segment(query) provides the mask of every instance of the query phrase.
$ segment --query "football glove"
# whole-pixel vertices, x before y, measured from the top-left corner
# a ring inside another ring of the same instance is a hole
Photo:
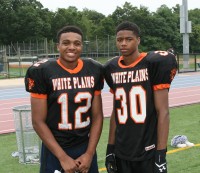
[[[109,144],[107,145],[106,158],[105,165],[108,173],[117,173],[117,169],[116,162],[115,158],[114,149],[115,146],[111,144]]]
[[[166,149],[162,149],[164,150],[157,150],[155,156],[155,162],[154,169],[154,173],[167,173],[167,169],[166,154]]]

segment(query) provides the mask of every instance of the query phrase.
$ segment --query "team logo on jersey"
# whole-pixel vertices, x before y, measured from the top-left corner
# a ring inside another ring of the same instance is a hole
[[[171,82],[174,78],[174,77],[176,74],[177,69],[175,68],[171,70],[170,76]]]
[[[35,84],[34,85],[34,80],[30,78],[28,78],[28,86],[29,90],[33,90],[31,89],[33,88]]]
[[[167,168],[166,167],[166,163],[164,163],[160,165],[156,163],[155,164],[159,169],[160,173],[165,172]]]
[[[148,151],[153,149],[154,147],[155,149],[155,144],[145,147],[145,151]]]

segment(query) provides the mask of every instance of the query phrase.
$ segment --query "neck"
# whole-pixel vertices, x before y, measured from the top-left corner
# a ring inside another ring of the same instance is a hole
[[[67,61],[63,61],[61,57],[60,59],[60,63],[66,68],[72,70],[76,68],[78,64],[78,60],[76,61],[71,61],[73,62]]]
[[[136,61],[136,60],[139,56],[141,54],[137,51],[138,52],[134,52],[133,54],[127,56],[123,56],[124,61],[124,65],[128,66],[129,65]]]

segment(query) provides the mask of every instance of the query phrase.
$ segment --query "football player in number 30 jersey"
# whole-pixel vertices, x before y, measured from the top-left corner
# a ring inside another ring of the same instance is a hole
[[[113,93],[113,109],[110,121],[110,130],[106,158],[106,166],[108,173],[166,173],[167,171],[166,152],[169,127],[169,116],[168,93],[171,83],[176,73],[177,65],[174,54],[164,51],[154,51],[147,53],[139,53],[138,46],[140,43],[139,29],[136,24],[129,22],[124,22],[117,26],[116,35],[116,44],[122,55],[109,60],[105,65],[105,79],[110,88],[111,93]]]
[[[57,44],[57,48],[60,53],[58,60],[44,60],[36,63],[28,69],[25,79],[26,90],[31,93],[32,122],[35,130],[42,140],[42,148],[40,173],[54,173],[55,170],[60,171],[63,173],[85,172],[92,173],[98,173],[97,159],[96,152],[96,147],[102,130],[103,116],[102,109],[101,90],[103,87],[103,66],[99,63],[91,59],[79,59],[82,49],[82,40],[83,35],[81,30],[74,26],[65,26],[57,34],[58,43]]]

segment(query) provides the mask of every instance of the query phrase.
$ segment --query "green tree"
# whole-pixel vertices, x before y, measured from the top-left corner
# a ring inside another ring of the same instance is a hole
[[[6,0],[8,1],[2,0],[0,0],[0,23],[1,27],[0,28],[0,44],[6,44],[8,43],[7,40],[9,36],[10,30],[9,25],[10,27],[10,22],[12,18],[13,14],[12,7],[10,6],[11,2],[11,0]]]
[[[51,29],[50,22],[51,18],[50,17],[49,12],[47,9],[43,9],[43,7],[41,3],[35,0],[1,0],[0,3],[1,3],[0,10],[1,21],[0,38],[2,44],[8,44],[12,42],[17,42],[29,40],[34,39],[34,40],[43,38],[46,36],[50,35],[50,27]],[[43,34],[45,33],[46,35]]]
[[[101,20],[105,18],[105,15],[102,14],[93,10],[90,10],[86,8],[80,13],[83,15],[86,17],[87,17],[88,20],[92,21],[93,24],[98,25],[99,24]]]
[[[77,8],[72,6],[71,6],[66,9],[62,8],[60,8],[55,12],[53,16],[51,26],[52,24],[52,29],[51,31],[54,37],[54,42],[55,40],[55,36],[58,30],[62,27],[66,25],[76,25],[80,26],[81,15]]]
[[[84,40],[89,40],[91,48],[95,47],[96,41],[102,42],[97,45],[106,51],[108,45],[110,48],[109,42],[114,47],[115,28],[120,22],[127,20],[138,24],[141,30],[141,44],[139,48],[142,51],[159,50],[165,50],[172,46],[178,52],[182,52],[182,36],[180,33],[180,20],[179,15],[180,7],[178,4],[170,9],[165,4],[159,7],[156,12],[150,12],[148,8],[144,6],[140,6],[140,8],[135,7],[129,2],[125,2],[123,6],[119,7],[110,15],[106,16],[93,10],[90,10],[86,8],[80,11],[75,7],[71,6],[67,8],[60,8],[55,12],[50,11],[42,6],[40,2],[36,0],[0,0],[0,44],[9,45],[12,41],[13,43],[32,40],[34,41],[46,38],[49,40],[56,40],[55,36],[58,30],[65,25],[77,25],[83,30],[84,36]],[[200,39],[200,9],[195,9],[193,10],[189,10],[189,20],[192,21],[192,32],[190,35],[190,52],[199,52]]]
[[[179,32],[179,16],[174,10],[169,8],[165,5],[162,5],[161,7],[157,9],[156,14],[155,12],[153,16],[154,18],[154,28],[152,28],[151,36],[157,37],[158,38],[163,41],[160,41],[160,45],[156,44],[156,43],[154,44],[156,49],[160,49],[165,50],[169,48],[170,47],[174,47],[175,49],[179,49],[180,42],[181,38],[181,36]]]
[[[189,10],[189,19],[192,23],[192,33],[190,35],[190,52],[195,53],[199,53],[200,51],[200,19],[199,21],[200,17],[200,9],[196,9],[192,10]]]
[[[200,53],[200,24],[196,24],[198,25],[194,25],[192,29],[192,33],[190,35],[190,45],[191,53]]]
[[[137,7],[134,7],[130,4],[132,3],[125,2],[125,4],[121,7],[117,7],[115,11],[113,12],[112,17],[113,21],[115,25],[116,26],[123,21],[128,20],[126,21],[131,21],[137,23],[135,20],[135,16],[137,15],[138,9]]]
[[[99,24],[97,26],[95,31],[94,29],[94,35],[98,37],[99,39],[103,39],[106,38],[107,40],[108,35],[110,36],[114,36],[115,32],[115,26],[113,21],[111,17],[112,16],[109,16],[101,20]]]

